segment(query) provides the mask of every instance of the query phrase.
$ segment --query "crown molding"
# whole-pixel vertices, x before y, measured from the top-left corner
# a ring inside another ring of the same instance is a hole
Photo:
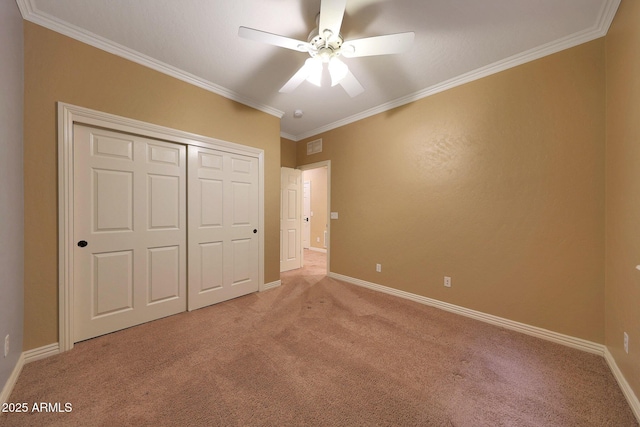
[[[462,85],[541,58],[591,41],[606,35],[617,11],[621,0],[607,0],[603,5],[596,23],[590,28],[518,54],[505,59],[474,70],[408,95],[372,108],[321,127],[296,135],[294,141],[305,139],[387,111]]]
[[[299,139],[298,140],[297,136],[284,132],[281,132],[280,134],[281,138],[290,139],[288,140],[296,141],[296,143]]]
[[[239,94],[221,86],[162,62],[129,48],[65,22],[37,9],[34,0],[16,0],[22,16],[26,20],[102,50],[108,52],[157,71],[198,87],[279,118],[283,118],[284,112],[267,105],[261,104],[243,95]]]
[[[421,90],[312,130],[295,135],[281,132],[281,137],[295,141],[299,141],[410,103],[488,76],[599,38],[606,35],[621,1],[622,0],[605,0],[596,23],[590,28],[477,69]],[[16,0],[19,8],[24,19],[85,43],[168,75],[224,97],[280,118],[284,117],[284,112],[267,105],[261,104],[249,98],[150,57],[67,23],[37,9],[33,0]]]

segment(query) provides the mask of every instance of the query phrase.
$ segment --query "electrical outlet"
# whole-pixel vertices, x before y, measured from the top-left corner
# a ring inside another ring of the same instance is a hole
[[[4,345],[4,357],[8,357],[7,356],[9,352],[9,349],[10,337],[8,333],[5,338]]]
[[[451,287],[451,277],[445,276],[444,279],[444,286],[447,287]]]
[[[624,349],[627,354],[629,353],[629,338],[627,333],[625,331],[624,334]]]
[[[376,264],[376,272],[381,272],[381,264]]]
[[[318,236],[316,239],[317,244],[318,243],[320,242],[320,238]]]

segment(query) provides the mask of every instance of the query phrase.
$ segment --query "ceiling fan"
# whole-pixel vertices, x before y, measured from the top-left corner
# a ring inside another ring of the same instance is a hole
[[[345,41],[340,33],[347,0],[322,0],[317,22],[318,27],[311,32],[306,42],[246,27],[239,27],[239,36],[248,39],[302,52],[307,52],[310,56],[301,67],[278,92],[285,93],[291,93],[305,80],[321,87],[323,68],[326,63],[331,79],[331,85],[340,84],[351,97],[355,97],[365,90],[340,57],[348,58],[401,53],[409,49],[414,39],[414,32],[408,32],[357,39]]]

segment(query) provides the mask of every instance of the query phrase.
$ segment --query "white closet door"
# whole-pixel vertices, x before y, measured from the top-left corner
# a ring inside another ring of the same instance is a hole
[[[74,125],[74,236],[76,244],[74,251],[74,342],[79,341],[184,311],[186,307],[186,147],[122,133]]]
[[[302,206],[301,183],[302,170],[283,167],[281,169],[281,204],[280,227],[280,271],[282,272],[300,268],[302,265],[302,255],[301,251],[302,237],[301,233],[302,223],[302,214],[301,210]]]
[[[192,310],[258,291],[259,287],[259,236],[257,228],[259,223],[259,174],[257,158],[202,148],[195,146],[188,147],[189,234],[189,260],[188,309]]]

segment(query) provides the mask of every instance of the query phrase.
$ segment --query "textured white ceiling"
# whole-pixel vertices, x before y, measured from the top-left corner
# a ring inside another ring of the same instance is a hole
[[[621,0],[347,0],[347,10],[341,31],[344,38],[349,39],[408,31],[415,31],[415,41],[409,52],[397,55],[344,59],[365,89],[365,93],[351,99],[340,86],[319,88],[305,82],[292,93],[283,95],[277,91],[308,58],[307,54],[262,44],[238,37],[238,27],[245,26],[306,41],[308,34],[315,26],[315,17],[320,8],[320,0],[17,0],[25,19],[144,64],[275,115],[282,115],[281,128],[284,137],[300,139],[457,85],[605,35]],[[302,118],[293,118],[295,108],[305,111]]]

